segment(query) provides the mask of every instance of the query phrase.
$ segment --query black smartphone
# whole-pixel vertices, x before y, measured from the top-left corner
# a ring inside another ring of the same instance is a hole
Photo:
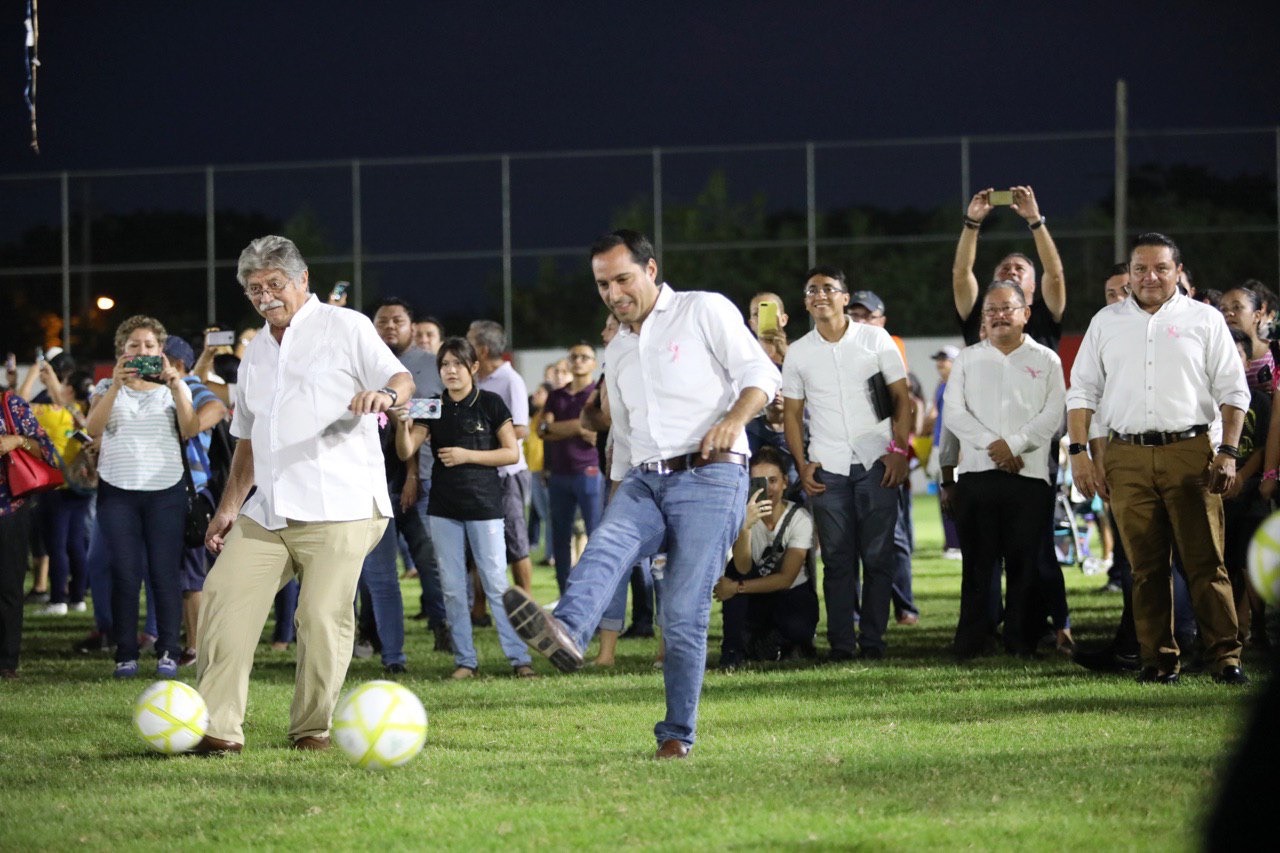
[[[767,489],[767,478],[763,477],[752,477],[749,484],[748,495],[749,502],[753,501],[760,502],[768,500]],[[756,497],[758,491],[760,493],[759,498]]]
[[[159,378],[163,367],[161,356],[150,356],[144,355],[135,357],[126,362],[125,366],[131,368],[137,369],[139,373],[139,378],[150,380]]]
[[[75,429],[71,435],[71,438],[73,438],[85,446],[89,445],[93,443],[93,438],[81,429]]]

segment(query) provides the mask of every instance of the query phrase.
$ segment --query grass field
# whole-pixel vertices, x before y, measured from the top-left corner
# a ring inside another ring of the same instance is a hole
[[[539,659],[540,680],[511,679],[491,628],[478,633],[482,678],[459,683],[443,680],[453,668],[451,656],[432,652],[424,623],[409,622],[409,676],[401,680],[419,695],[431,716],[427,748],[411,765],[385,774],[358,770],[339,752],[303,754],[286,749],[285,731],[293,678],[291,656],[261,646],[252,683],[245,753],[217,760],[151,755],[130,729],[131,703],[150,679],[114,683],[108,658],[73,655],[69,646],[90,627],[88,616],[28,617],[21,681],[0,684],[0,849],[479,848],[764,848],[1191,849],[1224,760],[1238,734],[1248,694],[1194,675],[1175,688],[1140,686],[1128,678],[1094,676],[1052,654],[1039,661],[987,659],[959,667],[944,655],[958,608],[959,564],[939,558],[936,503],[921,498],[916,509],[919,543],[914,580],[922,623],[889,630],[890,658],[882,663],[763,668],[706,676],[697,748],[686,762],[653,762],[652,724],[662,715],[661,675],[652,667],[655,641],[622,641],[618,667],[563,676]],[[1078,640],[1109,637],[1119,612],[1120,596],[1094,592],[1102,581],[1069,570],[1067,580]],[[382,677],[377,659],[353,661],[347,684]],[[546,601],[555,587],[551,570],[537,570],[534,592]],[[713,661],[718,642],[718,615],[713,621]],[[416,580],[403,588],[416,605]]]

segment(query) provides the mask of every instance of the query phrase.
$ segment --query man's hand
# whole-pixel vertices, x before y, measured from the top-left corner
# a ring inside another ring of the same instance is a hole
[[[1015,458],[1013,452],[1004,439],[998,439],[987,446],[988,457],[1002,470],[1007,470],[1013,459]]]
[[[209,551],[215,554],[221,553],[225,543],[225,538],[239,514],[239,510],[219,510],[212,517],[206,531],[205,546]]]
[[[954,517],[954,492],[957,484],[953,483],[943,483],[939,485],[939,497],[941,510],[943,514],[949,517]]]
[[[966,216],[970,219],[980,222],[991,212],[993,208],[989,201],[989,194],[994,188],[988,188],[979,192],[973,196],[966,210]]]
[[[887,488],[895,488],[901,486],[906,480],[909,474],[909,461],[907,456],[899,453],[890,452],[879,458],[885,469],[885,473],[882,479],[881,486]]]
[[[402,512],[407,512],[417,503],[419,482],[416,477],[407,477],[400,496],[400,507]]]
[[[815,462],[809,462],[799,470],[799,477],[803,488],[806,494],[810,496],[815,496],[825,492],[825,486],[818,481],[817,476],[818,469],[821,467],[821,463]]]
[[[730,417],[726,416],[715,423],[701,441],[700,452],[703,459],[707,459],[715,452],[731,450],[744,429],[745,425]]]
[[[1017,186],[1012,188],[1013,201],[1010,207],[1028,222],[1034,222],[1039,220],[1041,216],[1032,188],[1028,186]]]
[[[1093,461],[1088,454],[1082,452],[1069,457],[1074,485],[1088,501],[1096,494],[1106,500],[1110,497],[1104,474],[1101,468],[1095,466]]]
[[[452,467],[469,462],[471,451],[460,447],[447,447],[438,449],[438,456],[441,462],[447,467]]]
[[[726,576],[722,576],[717,582],[714,588],[713,593],[716,600],[722,602],[732,598],[737,594],[737,582],[732,580]]]
[[[392,407],[392,398],[387,394],[381,391],[364,391],[354,395],[348,409],[353,413],[359,415],[387,412]]]
[[[1210,494],[1226,494],[1236,481],[1236,460],[1231,456],[1219,453],[1213,458],[1208,471],[1208,483]]]
[[[1013,474],[1017,474],[1026,466],[1021,456],[1017,456],[1012,458],[1006,463],[996,465],[1001,470]]]

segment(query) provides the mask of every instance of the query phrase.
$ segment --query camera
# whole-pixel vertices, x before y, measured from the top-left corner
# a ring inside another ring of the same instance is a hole
[[[151,381],[158,380],[163,368],[162,357],[143,355],[134,357],[125,363],[126,367],[138,370],[139,378]]]
[[[433,420],[441,418],[442,410],[442,399],[438,397],[430,398],[412,398],[409,402],[409,416],[413,419]]]

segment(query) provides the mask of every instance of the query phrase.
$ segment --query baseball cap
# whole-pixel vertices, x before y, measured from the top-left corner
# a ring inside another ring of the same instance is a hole
[[[878,295],[871,291],[867,290],[859,290],[850,295],[849,305],[859,305],[868,309],[873,313],[885,313],[885,307],[883,302]]]
[[[945,345],[940,349],[929,357],[934,360],[945,359],[954,360],[959,354],[959,349],[952,345]]]
[[[194,365],[195,355],[191,346],[181,337],[170,335],[166,339],[163,349],[164,354],[172,360],[182,361],[185,370],[190,370]]]

